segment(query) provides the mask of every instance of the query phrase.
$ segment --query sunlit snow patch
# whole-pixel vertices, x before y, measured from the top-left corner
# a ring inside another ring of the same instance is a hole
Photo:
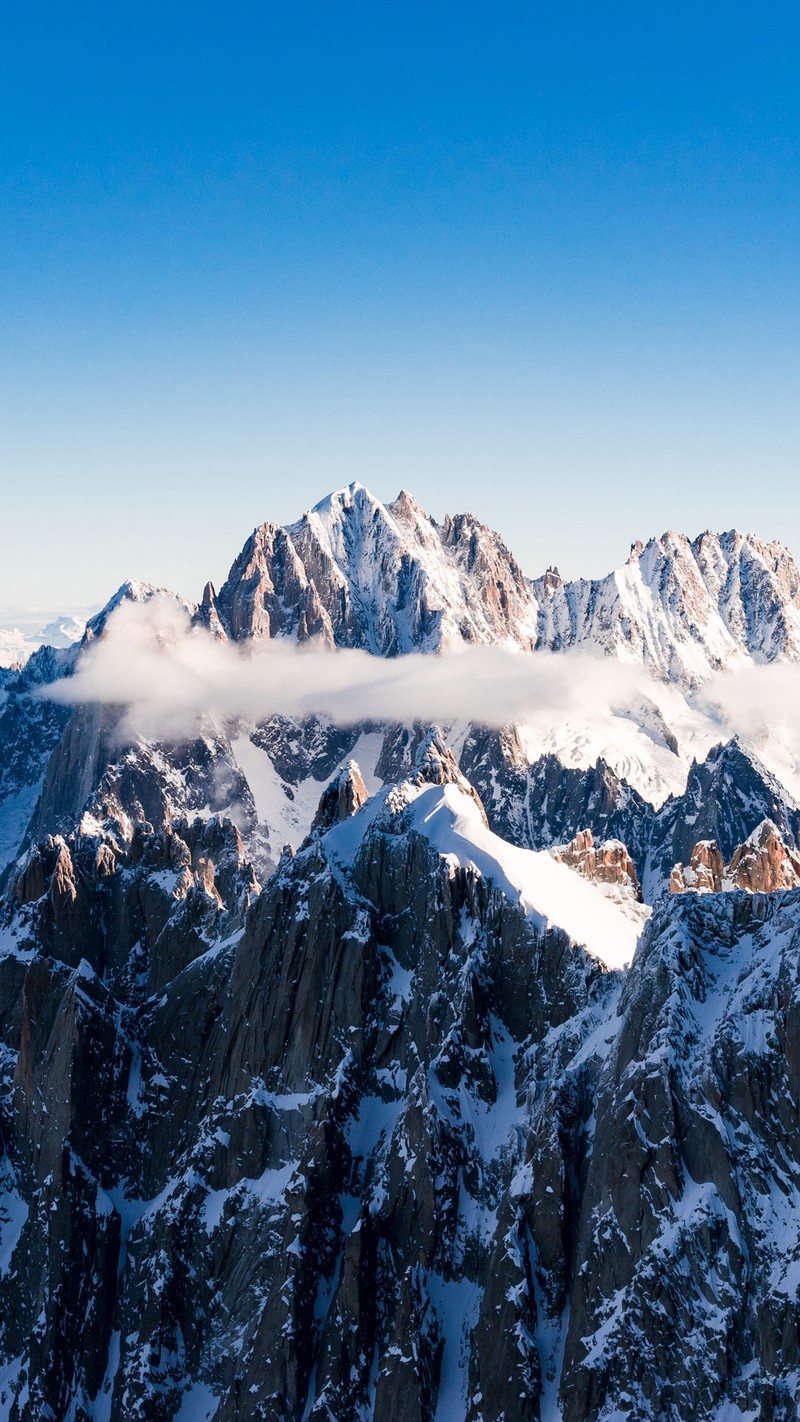
[[[642,923],[605,895],[601,886],[593,885],[570,868],[555,861],[547,851],[536,852],[510,845],[484,825],[478,805],[455,784],[419,789],[408,808],[410,827],[422,834],[439,853],[462,867],[473,867],[531,915],[564,930],[571,938],[611,968],[619,968],[631,962]],[[378,794],[352,819],[334,828],[325,839],[329,854],[342,865],[350,864],[367,831],[384,806],[386,796]]]

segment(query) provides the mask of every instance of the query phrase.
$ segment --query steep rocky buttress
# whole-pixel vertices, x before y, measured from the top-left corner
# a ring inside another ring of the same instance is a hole
[[[432,736],[419,747],[414,776],[369,800],[355,764],[325,794],[312,834],[259,892],[234,826],[215,820],[125,832],[110,822],[32,849],[14,883],[2,939],[3,1143],[1,1414],[16,1422],[38,1419],[356,1419],[664,1418],[791,1417],[800,1382],[797,1342],[799,1125],[800,893],[672,896],[656,910],[627,973],[612,971],[548,917],[501,888],[481,806],[442,741]],[[530,875],[551,872],[601,893],[547,854],[529,854]],[[459,835],[475,823],[474,867]],[[440,825],[450,812],[456,829],[449,852]]]

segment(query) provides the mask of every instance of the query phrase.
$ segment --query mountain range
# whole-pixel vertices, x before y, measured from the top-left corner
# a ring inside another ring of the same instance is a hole
[[[800,753],[787,692],[800,656],[800,571],[786,548],[735,532],[636,542],[624,566],[601,580],[563,581],[555,568],[529,580],[498,536],[468,514],[435,522],[405,491],[387,505],[354,483],[285,528],[266,522],[247,539],[224,584],[192,604],[141,583],[125,583],[72,646],[44,647],[0,676],[0,1422],[232,1422],[236,1419],[449,1422],[796,1418],[800,1404],[800,959]],[[510,724],[373,722],[361,716],[214,714],[161,740],[134,731],[116,702],[69,701],[87,659],[109,644],[120,608],[179,605],[195,634],[253,657],[264,643],[358,650],[402,667],[408,653],[455,659],[465,648],[489,647],[518,658],[558,657],[571,691]]]

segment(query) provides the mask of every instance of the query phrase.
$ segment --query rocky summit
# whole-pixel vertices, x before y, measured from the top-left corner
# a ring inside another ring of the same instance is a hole
[[[48,700],[109,636],[120,607],[156,605],[157,590],[127,582],[74,646],[36,649],[24,666],[3,670],[0,728],[0,1422],[664,1422],[789,1422],[800,1415],[800,793],[786,726],[766,708],[734,731],[723,717],[726,679],[791,668],[800,658],[800,575],[787,549],[736,533],[636,543],[622,568],[595,582],[526,577],[500,538],[468,514],[435,522],[406,492],[386,506],[353,484],[286,528],[264,523],[247,541],[223,586],[181,609],[197,636],[245,657],[276,640],[393,659],[486,645],[523,658],[581,650],[638,672],[623,701],[586,682],[567,710],[504,725],[371,722],[360,716],[207,713],[183,733],[144,735],[118,703]]]

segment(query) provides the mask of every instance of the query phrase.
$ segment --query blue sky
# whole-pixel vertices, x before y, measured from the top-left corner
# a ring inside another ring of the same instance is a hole
[[[498,528],[531,575],[554,560],[567,575],[600,573],[624,560],[631,540],[675,527],[690,532],[736,525],[800,548],[798,349],[800,278],[800,15],[787,5],[416,3],[107,4],[6,6],[0,38],[0,604],[101,602],[129,574],[197,596],[207,575],[218,581],[256,522],[292,519],[330,490],[356,477],[386,499],[407,486],[435,516],[467,507]]]

